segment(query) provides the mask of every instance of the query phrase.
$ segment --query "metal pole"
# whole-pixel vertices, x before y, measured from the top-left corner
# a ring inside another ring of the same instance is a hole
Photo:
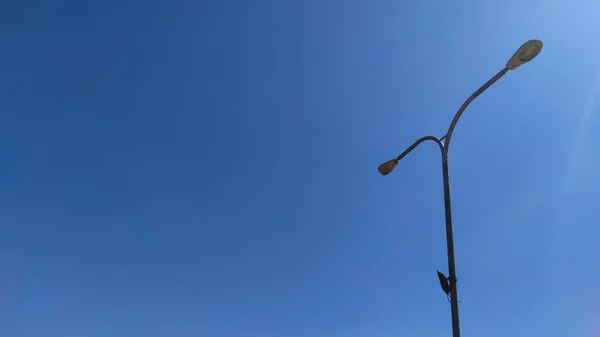
[[[452,319],[452,327],[453,337],[460,337],[459,315],[458,306],[457,283],[455,265],[453,233],[452,222],[449,179],[448,158],[446,148],[442,149],[442,165],[443,175],[444,197],[447,249],[448,265],[449,275],[448,279],[450,287],[451,315]]]
[[[455,262],[452,220],[450,194],[449,174],[448,163],[448,153],[450,141],[455,127],[462,114],[469,104],[482,93],[507,73],[509,69],[505,67],[491,78],[468,98],[459,109],[452,120],[447,133],[442,139],[445,139],[442,151],[442,166],[443,174],[444,196],[445,217],[446,227],[447,252],[449,273],[448,280],[450,288],[451,313],[453,337],[460,337],[459,315],[458,306],[457,283]]]
[[[460,337],[460,332],[457,289],[457,284],[455,260],[452,220],[451,208],[449,176],[448,161],[448,153],[450,140],[455,127],[462,114],[468,105],[483,92],[507,73],[509,69],[505,67],[496,74],[469,97],[458,110],[453,119],[445,136],[444,146],[442,150],[442,164],[444,192],[444,200],[446,231],[448,266],[449,275],[448,278],[450,289],[451,312],[453,337]]]

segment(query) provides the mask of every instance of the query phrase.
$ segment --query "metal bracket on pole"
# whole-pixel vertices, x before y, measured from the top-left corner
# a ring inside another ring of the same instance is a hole
[[[451,289],[451,284],[449,278],[447,277],[442,273],[438,270],[437,272],[440,283],[442,289],[445,293],[446,295],[450,295]]]

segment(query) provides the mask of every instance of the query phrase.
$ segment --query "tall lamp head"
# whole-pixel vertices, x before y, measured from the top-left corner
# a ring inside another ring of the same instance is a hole
[[[543,47],[542,41],[538,40],[531,40],[524,43],[514,54],[508,61],[506,65],[509,70],[513,70],[522,65],[530,61],[538,55],[541,51]]]

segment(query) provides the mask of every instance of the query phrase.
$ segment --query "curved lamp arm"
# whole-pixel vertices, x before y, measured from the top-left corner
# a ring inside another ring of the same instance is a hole
[[[529,40],[520,47],[507,62],[505,68],[500,71],[481,87],[470,96],[463,104],[455,115],[446,134],[445,148],[446,154],[447,154],[452,134],[455,127],[462,114],[466,108],[472,101],[509,71],[509,70],[513,70],[522,65],[530,61],[540,53],[543,47],[542,41],[538,40]]]
[[[395,160],[398,162],[399,161],[407,155],[419,145],[423,142],[429,140],[436,142],[442,151],[443,151],[444,147],[445,147],[441,140],[436,137],[432,136],[426,136],[419,139],[399,155],[398,156]]]
[[[447,153],[452,134],[457,123],[464,111],[470,103],[488,88],[497,81],[503,76],[510,70],[507,66],[501,70],[470,96],[466,100],[459,109],[455,115],[450,125],[445,137],[446,139],[444,143],[446,153]]]
[[[435,142],[439,146],[443,156],[445,146],[441,139],[433,136],[426,136],[419,139],[394,159],[388,161],[382,164],[378,167],[378,171],[383,175],[389,174],[397,165],[399,161],[407,155],[419,145],[425,141],[430,140]],[[446,138],[444,136],[442,139]]]

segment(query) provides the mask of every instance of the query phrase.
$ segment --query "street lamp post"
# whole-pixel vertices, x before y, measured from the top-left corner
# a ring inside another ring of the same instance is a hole
[[[464,111],[471,102],[508,72],[530,61],[538,55],[542,49],[543,45],[540,40],[530,40],[522,45],[507,62],[506,66],[466,99],[453,118],[446,134],[440,138],[433,136],[426,136],[419,139],[397,157],[382,164],[378,167],[378,171],[383,175],[387,175],[397,166],[398,162],[424,141],[430,140],[435,142],[441,149],[444,199],[448,266],[449,276],[447,277],[438,270],[438,275],[443,290],[450,297],[453,337],[460,337],[457,288],[456,283],[457,280],[455,266],[453,234],[450,195],[449,175],[448,164],[448,152],[452,134],[457,123]]]

